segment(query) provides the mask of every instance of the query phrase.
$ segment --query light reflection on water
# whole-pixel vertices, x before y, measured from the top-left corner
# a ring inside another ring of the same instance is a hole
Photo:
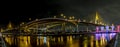
[[[3,36],[6,38],[4,38],[6,42],[7,46],[12,47],[105,47],[112,38],[115,37],[115,33],[105,34],[106,33],[102,34],[95,34],[83,35],[69,36]]]

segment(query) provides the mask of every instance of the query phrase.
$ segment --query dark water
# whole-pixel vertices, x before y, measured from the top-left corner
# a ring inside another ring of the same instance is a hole
[[[116,34],[114,33],[110,33],[112,34],[89,34],[85,35],[87,34],[82,35],[78,35],[64,36],[12,36],[8,35],[7,37],[5,34],[4,38],[6,43],[8,47],[106,47],[106,46],[109,42]]]

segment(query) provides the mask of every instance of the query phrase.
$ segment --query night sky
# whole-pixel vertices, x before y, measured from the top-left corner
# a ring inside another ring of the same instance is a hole
[[[94,16],[96,11],[97,11],[103,19],[104,20],[106,21],[104,22],[111,23],[119,24],[120,22],[120,0],[46,0],[42,1],[42,0],[40,1],[35,3],[34,1],[34,4],[31,0],[31,2],[23,2],[25,1],[21,2],[17,1],[18,2],[8,2],[10,1],[3,3],[2,4],[1,9],[0,20],[0,24],[6,24],[10,21],[15,24],[17,24],[21,22],[25,22],[30,21],[27,19],[32,18],[32,20],[36,19],[37,18],[42,19],[40,18],[52,17],[56,15],[60,15],[60,13],[64,13],[66,17],[67,16],[74,16],[81,19],[88,19],[88,18],[93,16],[93,14]]]

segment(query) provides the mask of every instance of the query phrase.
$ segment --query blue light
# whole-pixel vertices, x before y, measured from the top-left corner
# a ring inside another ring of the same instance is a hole
[[[100,40],[100,38],[104,38],[108,41],[112,40],[110,38],[110,37],[113,38],[115,37],[116,33],[109,33],[111,34],[107,33],[103,33],[101,34],[95,34],[95,36],[96,40]]]
[[[46,43],[46,37],[44,37],[44,43]]]
[[[107,32],[109,31],[109,26],[107,26],[105,27]]]

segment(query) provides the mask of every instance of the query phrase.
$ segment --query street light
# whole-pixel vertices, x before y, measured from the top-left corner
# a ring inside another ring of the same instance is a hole
[[[25,24],[24,22],[21,22],[20,25],[21,26]]]
[[[22,22],[21,25],[22,23],[22,25],[26,23]]]
[[[86,20],[83,20],[83,22],[86,22]]]
[[[69,17],[70,21],[72,18],[73,17]]]
[[[76,17],[72,16],[72,20],[73,19]]]
[[[31,20],[31,18],[28,19]]]
[[[61,14],[61,16],[64,16],[64,14]]]
[[[53,17],[56,18],[56,16]]]
[[[65,18],[66,18],[66,16],[62,16]]]
[[[38,21],[38,19],[34,19],[37,21]]]

